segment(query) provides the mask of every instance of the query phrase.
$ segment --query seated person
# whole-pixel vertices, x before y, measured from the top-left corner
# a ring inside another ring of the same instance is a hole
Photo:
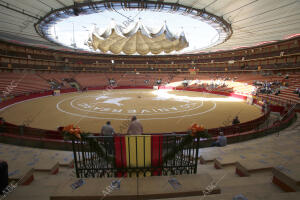
[[[233,119],[232,124],[232,125],[239,124],[240,123],[240,119],[239,121],[238,116],[237,116]]]
[[[272,93],[272,89],[270,88],[266,88],[266,92],[267,94],[271,94]]]
[[[285,79],[289,79],[289,74],[286,74],[285,77]]]
[[[213,142],[211,146],[213,147],[214,146],[222,147],[227,145],[227,139],[224,135],[223,132],[220,132],[218,137],[217,141]]]
[[[182,83],[184,87],[187,87],[188,85],[188,81],[185,79]]]
[[[266,91],[265,87],[261,87],[259,90],[259,92],[263,94],[267,92]]]
[[[159,79],[157,81],[156,79],[156,84],[159,85],[161,85],[162,81],[163,80]]]

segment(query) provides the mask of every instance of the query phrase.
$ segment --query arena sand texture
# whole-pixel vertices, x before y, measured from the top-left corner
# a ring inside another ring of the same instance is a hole
[[[124,133],[127,131],[127,124],[132,116],[136,115],[143,125],[145,133],[160,133],[185,131],[194,123],[202,124],[206,128],[213,128],[230,125],[234,117],[238,115],[241,122],[250,121],[263,115],[256,105],[250,105],[245,102],[235,98],[205,93],[186,91],[152,90],[150,89],[117,89],[111,90],[80,92],[65,94],[58,96],[49,96],[30,100],[15,104],[2,110],[0,114],[6,121],[18,125],[24,124],[31,127],[51,130],[55,130],[60,126],[65,126],[71,124],[78,125],[82,130],[95,133],[99,132],[103,124],[109,120],[117,133]]]

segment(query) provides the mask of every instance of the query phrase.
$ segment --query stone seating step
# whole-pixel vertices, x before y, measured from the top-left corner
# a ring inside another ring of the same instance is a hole
[[[234,153],[222,156],[219,157],[214,160],[214,165],[216,169],[220,169],[226,166],[231,165],[235,165],[238,161],[242,160],[246,160],[258,158],[262,158],[264,157],[260,154],[255,153],[257,152],[250,152],[246,153]]]
[[[113,180],[117,180],[117,178],[103,178],[99,179],[93,178],[82,179],[85,183],[76,189],[72,189],[71,185],[80,179],[73,178],[66,181],[58,187],[58,189],[51,195],[50,200],[70,200],[74,199],[78,200],[83,199],[100,199],[105,197],[105,199],[142,199],[165,198],[170,198],[182,196],[189,196],[202,195],[213,180],[209,174],[194,174],[192,175],[178,175],[170,177],[166,176],[138,177],[140,178],[120,178],[120,189],[113,189],[109,188]],[[217,186],[210,189],[207,193],[212,194],[220,193],[220,188]]]
[[[300,164],[300,160],[294,162],[290,162],[279,166],[274,167],[272,171],[273,175],[273,180],[271,181],[285,191],[290,192],[299,192],[300,190],[300,173],[299,168]]]
[[[203,196],[183,197],[178,198],[164,199],[165,200],[210,200],[233,200],[234,197],[239,195],[243,195],[245,197],[249,200],[298,200],[300,195],[300,192],[293,192],[281,193],[277,193],[269,194],[271,193],[259,194],[251,192],[245,192],[247,193],[243,193],[221,194],[216,194],[207,196],[206,195],[204,199]]]

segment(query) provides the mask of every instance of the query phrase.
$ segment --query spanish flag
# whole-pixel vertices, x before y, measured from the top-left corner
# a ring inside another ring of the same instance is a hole
[[[118,168],[117,176],[130,176],[128,177],[137,176],[142,176],[161,175],[161,167],[163,159],[162,158],[162,151],[163,137],[159,135],[132,135],[128,136],[114,136],[115,150],[115,163],[117,170]],[[139,168],[150,169],[141,171]],[[139,172],[139,174],[136,173]]]

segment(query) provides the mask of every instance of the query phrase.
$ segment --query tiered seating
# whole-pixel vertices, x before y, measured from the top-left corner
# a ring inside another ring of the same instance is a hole
[[[133,72],[127,73],[80,73],[78,74],[62,72],[56,72],[52,73],[44,72],[45,73],[40,72],[36,74],[32,73],[16,73],[2,72],[0,75],[0,90],[5,92],[10,85],[18,85],[8,92],[10,95],[18,95],[26,93],[43,91],[51,89],[48,80],[54,80],[60,83],[66,78],[74,78],[80,85],[80,87],[103,87],[108,86],[108,80],[112,78],[117,82],[116,86],[127,86],[136,87],[145,86],[150,87],[156,84],[156,80],[162,79],[162,85],[172,80],[168,86],[173,86],[179,88],[183,88],[181,81],[185,79],[189,80],[193,80],[188,87],[193,88],[197,88],[201,87],[197,81],[199,80],[200,84],[205,83],[209,84],[213,80],[217,78],[230,78],[230,80],[225,81],[227,87],[223,87],[213,88],[217,91],[230,93],[233,92],[237,94],[246,95],[251,94],[253,88],[252,84],[254,80],[261,81],[286,81],[290,85],[286,89],[282,89],[280,95],[270,94],[259,94],[264,98],[289,102],[299,103],[300,99],[297,94],[292,93],[300,86],[300,75],[296,74],[290,75],[289,79],[284,79],[284,77],[275,75],[271,76],[263,76],[256,73],[246,74],[229,73],[225,75],[211,74],[199,74],[195,75],[179,74],[153,73],[137,73]],[[66,88],[70,87],[66,82],[62,88]],[[235,82],[231,80],[235,78]],[[148,79],[148,83],[144,81]]]
[[[220,195],[210,195],[203,197],[203,196],[183,197],[177,198],[163,199],[166,200],[197,200],[201,199],[214,200],[233,200],[234,197],[239,196],[241,197],[236,199],[240,200],[241,199],[242,199],[241,195],[244,195],[242,196],[247,197],[248,200],[298,200],[300,195],[300,192],[279,193],[277,192],[274,194],[270,193],[266,193],[250,192],[250,190],[252,191],[252,187],[251,189],[249,187],[249,192],[244,192],[241,194],[233,193],[224,194]],[[264,188],[260,189],[263,190]]]
[[[117,86],[137,86],[137,79],[139,76],[137,74],[133,73],[124,73],[123,75],[118,77],[119,76],[113,75],[115,76],[110,75],[110,77],[113,77],[117,84]]]
[[[60,89],[66,89],[71,87],[71,85],[64,79],[69,79],[73,78],[74,74],[75,73],[67,72],[60,72],[62,73],[54,72],[43,72],[45,73],[39,72],[37,75],[48,82],[51,86],[50,81],[55,82],[57,87],[58,85]]]
[[[280,90],[280,94],[278,95],[273,94],[267,95],[260,95],[263,97],[269,99],[275,99],[280,100],[284,102],[300,103],[300,96],[299,98],[298,94],[294,94],[294,92],[296,88],[300,88],[300,74],[294,74],[296,75],[291,75],[290,74],[289,79],[285,79],[283,80],[289,84],[287,88],[283,89]]]
[[[300,152],[298,147],[300,142],[299,130],[300,120],[287,129],[283,131],[278,135],[273,135],[263,138],[246,142],[235,144],[220,148],[207,148],[201,149],[200,164],[198,170],[202,172],[206,172],[209,171],[211,175],[215,173],[211,170],[207,170],[207,166],[213,164],[218,171],[222,171],[232,177],[227,170],[235,170],[235,173],[240,176],[249,178],[242,180],[248,180],[247,186],[243,189],[238,190],[240,184],[236,184],[236,188],[230,188],[239,193],[225,194],[223,196],[224,187],[227,188],[230,183],[236,181],[227,179],[222,181],[219,185],[222,191],[220,195],[213,195],[208,197],[208,199],[231,199],[237,194],[244,194],[249,199],[265,199],[263,192],[271,183],[276,184],[281,191],[300,191],[300,176],[299,164]],[[273,198],[276,199],[296,199],[300,193],[295,196],[290,196],[289,193],[277,193],[282,198]],[[261,191],[258,190],[259,184],[260,181],[265,182],[262,186],[263,190]],[[251,183],[256,184],[256,189],[251,187]],[[256,196],[246,191],[252,191],[252,193],[256,191]],[[270,173],[273,172],[273,180],[271,180]],[[259,179],[254,181],[255,177],[260,177]],[[270,190],[274,190],[271,187]]]
[[[17,73],[1,72],[0,75],[0,91],[6,91],[8,95],[16,95],[33,92],[37,92],[47,90],[51,89],[50,88],[49,84],[44,80],[35,74],[27,73]]]
[[[119,86],[129,86],[133,87],[138,86],[152,86],[156,84],[156,80],[161,79],[162,79],[162,83],[166,83],[170,79],[170,75],[164,73],[160,74],[156,74],[148,73],[147,74],[141,73],[129,72],[127,73],[120,74],[118,73],[105,73],[104,75],[106,76],[107,80],[112,78],[116,81],[116,85]],[[144,81],[146,80],[150,81],[147,83]]]
[[[286,81],[289,83],[289,87],[287,89],[281,90],[281,92],[278,96],[282,99],[288,99],[298,103],[300,103],[300,99],[298,95],[293,93],[294,92],[296,88],[300,88],[300,75],[291,75],[289,79]]]
[[[171,198],[174,197],[200,195],[202,195],[208,185],[212,183],[212,178],[207,174],[198,174],[196,175],[180,175],[171,177],[167,176],[137,177],[139,178],[120,178],[120,189],[116,190],[112,192],[107,192],[107,186],[111,185],[112,181],[117,180],[114,178],[106,178],[96,179],[92,178],[88,179],[85,179],[85,184],[75,190],[69,187],[78,180],[74,179],[65,181],[51,197],[52,200],[61,199],[63,198],[72,200],[73,199],[99,198],[98,199],[106,198],[137,199]],[[220,193],[220,188],[215,186],[208,194],[213,194]],[[170,180],[173,180],[176,179],[180,185],[176,185],[176,183],[171,184]]]
[[[9,179],[16,181],[21,185],[27,185],[31,183],[34,179],[34,172],[37,171],[45,172],[51,174],[57,174],[59,171],[59,166],[73,167],[73,155],[71,152],[67,152],[61,151],[59,152],[51,150],[45,150],[21,147],[11,145],[7,145],[1,144],[0,147],[0,151],[1,159],[6,161],[8,164]]]
[[[79,180],[73,176],[70,167],[72,164],[72,152],[61,152],[20,147],[9,145],[0,145],[0,154],[2,159],[7,160],[11,170],[9,168],[10,178],[16,178],[17,173],[24,175],[28,174],[32,176],[30,185],[25,187],[21,186],[8,197],[8,199],[50,199],[70,199],[99,199],[103,198],[112,199],[153,199],[192,200],[201,199],[218,200],[222,199],[227,200],[232,200],[234,196],[241,194],[248,199],[261,200],[261,199],[274,200],[295,200],[299,199],[300,192],[299,188],[300,175],[299,164],[300,152],[298,147],[300,142],[299,131],[300,120],[298,119],[293,125],[277,134],[245,142],[233,144],[223,147],[218,147],[204,148],[200,149],[200,162],[197,175],[167,176],[139,178],[94,178],[83,179],[84,183],[76,189],[72,189],[71,185]],[[107,187],[111,185],[112,181],[120,179],[120,189],[113,190],[112,192],[107,191]],[[59,162],[59,171],[56,175],[51,174],[52,165]],[[170,182],[174,176],[180,184],[171,186]],[[63,162],[68,168],[62,168]],[[219,167],[215,170],[214,165]],[[286,191],[297,191],[291,193]],[[201,196],[204,192],[206,196]],[[40,171],[44,169],[48,171]],[[105,195],[103,191],[107,192]]]
[[[63,79],[70,78],[74,78],[72,77],[76,74],[69,72],[45,72],[43,73],[39,72],[38,75],[44,79],[47,80],[53,80],[53,79],[60,83],[63,82]]]
[[[77,82],[83,87],[89,87],[104,86],[108,85],[108,78],[104,75],[106,74],[96,73],[81,73],[74,76],[74,77]]]
[[[291,192],[300,191],[300,177],[299,166],[300,162],[299,160],[295,160],[297,161],[285,163],[284,165],[279,165],[273,169],[273,183],[277,185],[283,189],[284,191]]]
[[[247,199],[262,200],[260,199],[275,200],[298,200],[300,195],[299,186],[299,164],[300,152],[297,147],[298,147],[300,140],[298,133],[299,129],[300,119],[287,130],[281,131],[279,135],[272,135],[262,138],[246,142],[229,145],[225,147],[217,147],[200,149],[201,161],[203,163],[198,165],[198,174],[192,175],[146,177],[118,178],[89,178],[83,179],[83,184],[76,189],[72,189],[71,185],[78,181],[70,172],[70,168],[61,168],[61,162],[65,156],[68,160],[72,160],[71,152],[65,153],[45,150],[45,151],[34,149],[17,147],[20,151],[13,146],[9,145],[1,145],[1,152],[5,152],[9,165],[13,165],[13,161],[9,161],[9,158],[21,157],[25,154],[30,154],[32,158],[43,158],[49,160],[44,163],[51,163],[50,159],[60,163],[60,171],[55,176],[47,172],[42,174],[36,170],[32,172],[35,177],[31,184],[25,187],[21,186],[10,195],[8,199],[22,199],[26,198],[35,199],[57,199],[99,199],[103,198],[112,199],[145,199],[190,200],[204,199],[215,200],[232,200],[235,196],[243,194]],[[120,180],[120,189],[115,189],[110,192],[108,188],[114,180]],[[214,169],[212,165],[217,160],[223,163],[220,169]],[[29,161],[19,162],[19,168],[25,168]],[[179,185],[171,184],[174,179],[178,181]],[[248,170],[246,175],[241,169],[241,167]],[[286,191],[297,191],[295,192],[284,192]],[[38,164],[33,164],[34,168]]]

